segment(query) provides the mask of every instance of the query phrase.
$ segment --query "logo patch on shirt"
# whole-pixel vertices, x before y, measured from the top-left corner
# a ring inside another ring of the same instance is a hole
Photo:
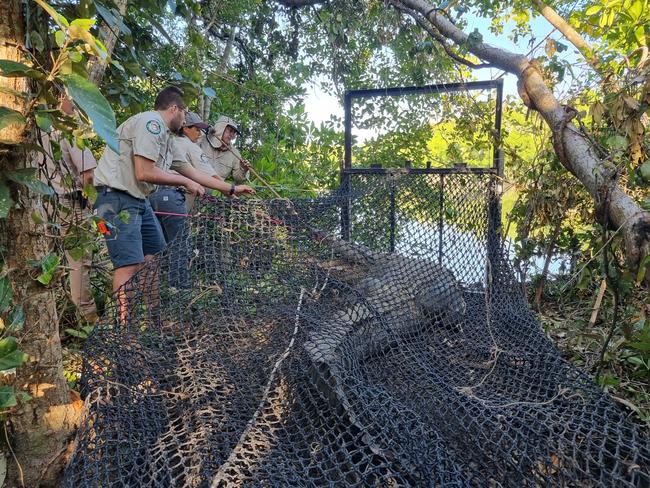
[[[158,121],[154,120],[151,120],[146,123],[146,129],[151,133],[155,135],[159,135],[161,131],[161,127]]]
[[[201,153],[200,158],[200,159],[203,163],[207,163],[209,162],[207,156],[206,157],[205,153]]]

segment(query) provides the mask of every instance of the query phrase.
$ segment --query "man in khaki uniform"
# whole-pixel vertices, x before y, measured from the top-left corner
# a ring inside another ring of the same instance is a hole
[[[166,244],[161,228],[146,197],[155,190],[156,185],[183,187],[190,193],[204,195],[203,187],[216,188],[224,184],[194,168],[191,164],[173,163],[171,133],[179,130],[185,122],[186,106],[182,98],[183,93],[178,87],[168,87],[160,91],[155,101],[154,110],[135,115],[119,126],[117,131],[120,143],[120,155],[106,147],[94,176],[98,195],[94,206],[96,214],[108,227],[104,236],[114,269],[113,280],[113,290],[117,295],[120,318],[124,321],[128,312],[127,289],[119,289],[148,261],[157,253],[163,250]],[[151,283],[151,292],[145,298],[155,308],[157,300],[156,283]],[[127,214],[128,218],[120,218],[119,214]],[[176,170],[176,174],[168,172],[170,168]]]
[[[162,227],[165,238],[168,244],[176,239],[180,240],[170,263],[170,273],[169,282],[174,286],[185,288],[189,286],[188,251],[186,240],[188,236],[189,227],[186,214],[192,207],[194,202],[194,195],[188,195],[177,187],[165,186],[159,186],[157,190],[147,197]],[[214,178],[213,186],[208,188],[216,188],[225,195],[229,196],[255,192],[248,185],[232,185],[224,182],[207,162],[207,158],[201,149],[196,143],[199,137],[208,126],[196,113],[190,112],[186,116],[186,123],[172,138],[172,161],[175,166],[189,164],[197,170]]]
[[[224,179],[232,179],[237,182],[242,182],[247,180],[249,175],[248,173],[249,166],[247,162],[241,163],[241,156],[238,150],[232,146],[237,134],[241,134],[240,133],[237,123],[232,119],[226,116],[220,116],[213,128],[210,129],[207,134],[201,136],[198,143],[205,154],[209,163],[216,172],[218,176]],[[226,146],[230,146],[230,150]]]
[[[59,221],[62,237],[65,237],[73,223],[79,223],[88,215],[85,200],[81,197],[81,192],[85,185],[93,185],[93,173],[97,163],[91,151],[87,149],[81,150],[55,130],[48,134],[42,133],[42,146],[47,153],[45,158],[46,178],[58,196],[59,200],[70,212],[66,215],[59,211]],[[97,319],[97,310],[91,292],[90,273],[92,258],[91,253],[86,253],[79,259],[75,259],[68,250],[64,250],[69,270],[70,293],[72,301],[86,322],[94,323]],[[74,116],[75,112],[73,102],[66,96],[62,96],[59,109],[70,116]],[[52,141],[59,145],[61,154],[61,160],[55,162]]]

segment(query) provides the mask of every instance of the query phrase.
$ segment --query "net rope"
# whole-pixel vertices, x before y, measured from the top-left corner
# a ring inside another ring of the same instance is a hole
[[[650,486],[650,446],[643,430],[580,370],[563,360],[520,295],[499,238],[489,229],[496,177],[469,173],[433,175],[403,173],[383,176],[353,175],[347,191],[293,200],[200,201],[185,233],[125,285],[127,307],[113,307],[86,343],[82,380],[85,411],[63,487],[322,487],[417,487]],[[349,240],[342,240],[342,212],[349,214]]]

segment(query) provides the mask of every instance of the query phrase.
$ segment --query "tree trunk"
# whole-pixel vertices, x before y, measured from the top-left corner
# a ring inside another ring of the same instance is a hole
[[[524,56],[501,49],[485,43],[469,43],[467,34],[456,27],[435,6],[424,0],[390,0],[395,7],[408,9],[415,15],[424,18],[445,37],[460,46],[466,46],[471,53],[494,66],[517,76],[519,80],[520,94],[526,105],[538,111],[552,130],[554,137],[554,148],[561,162],[566,169],[578,178],[595,201],[599,220],[620,229],[625,241],[625,249],[628,262],[631,267],[638,267],[644,256],[650,254],[650,213],[643,211],[640,207],[617,183],[606,163],[600,159],[589,138],[571,123],[572,114],[560,104],[546,84],[539,69]]]
[[[110,58],[117,42],[119,30],[119,26],[115,24],[110,25],[105,22],[102,22],[99,35],[100,40],[103,42],[107,50],[107,55]],[[89,80],[97,86],[102,79],[107,66],[107,65],[97,58],[91,66],[89,72]],[[119,16],[116,20],[121,21],[126,12],[128,4],[128,0],[114,0]]]
[[[14,456],[9,455],[8,487],[56,486],[79,415],[79,403],[71,402],[68,387],[63,375],[61,346],[59,336],[59,328],[54,292],[34,279],[36,269],[28,263],[43,258],[49,251],[49,241],[43,238],[44,229],[33,221],[32,212],[43,213],[39,197],[12,183],[11,188],[12,198],[19,203],[0,224],[0,244],[6,248],[4,267],[12,283],[15,303],[23,304],[26,318],[20,341],[20,348],[29,355],[29,361],[17,368],[14,388],[30,393],[32,400],[20,402],[8,419],[7,425]],[[24,61],[20,51],[24,48],[24,23],[21,0],[10,0],[4,4],[3,14],[0,18],[0,58]],[[12,144],[0,144],[0,169],[7,170],[38,166],[36,158],[29,156],[19,142],[35,142],[36,136],[32,124],[20,127],[13,126],[0,132],[0,138]],[[29,93],[29,84],[26,78],[0,78],[0,85],[10,87],[22,93]],[[23,99],[0,92],[0,105],[20,111],[25,109]]]

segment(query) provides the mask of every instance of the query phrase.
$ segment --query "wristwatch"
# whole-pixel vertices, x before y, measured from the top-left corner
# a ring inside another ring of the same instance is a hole
[[[235,184],[231,184],[231,189],[230,187],[229,195],[231,196],[235,194],[236,188]]]

